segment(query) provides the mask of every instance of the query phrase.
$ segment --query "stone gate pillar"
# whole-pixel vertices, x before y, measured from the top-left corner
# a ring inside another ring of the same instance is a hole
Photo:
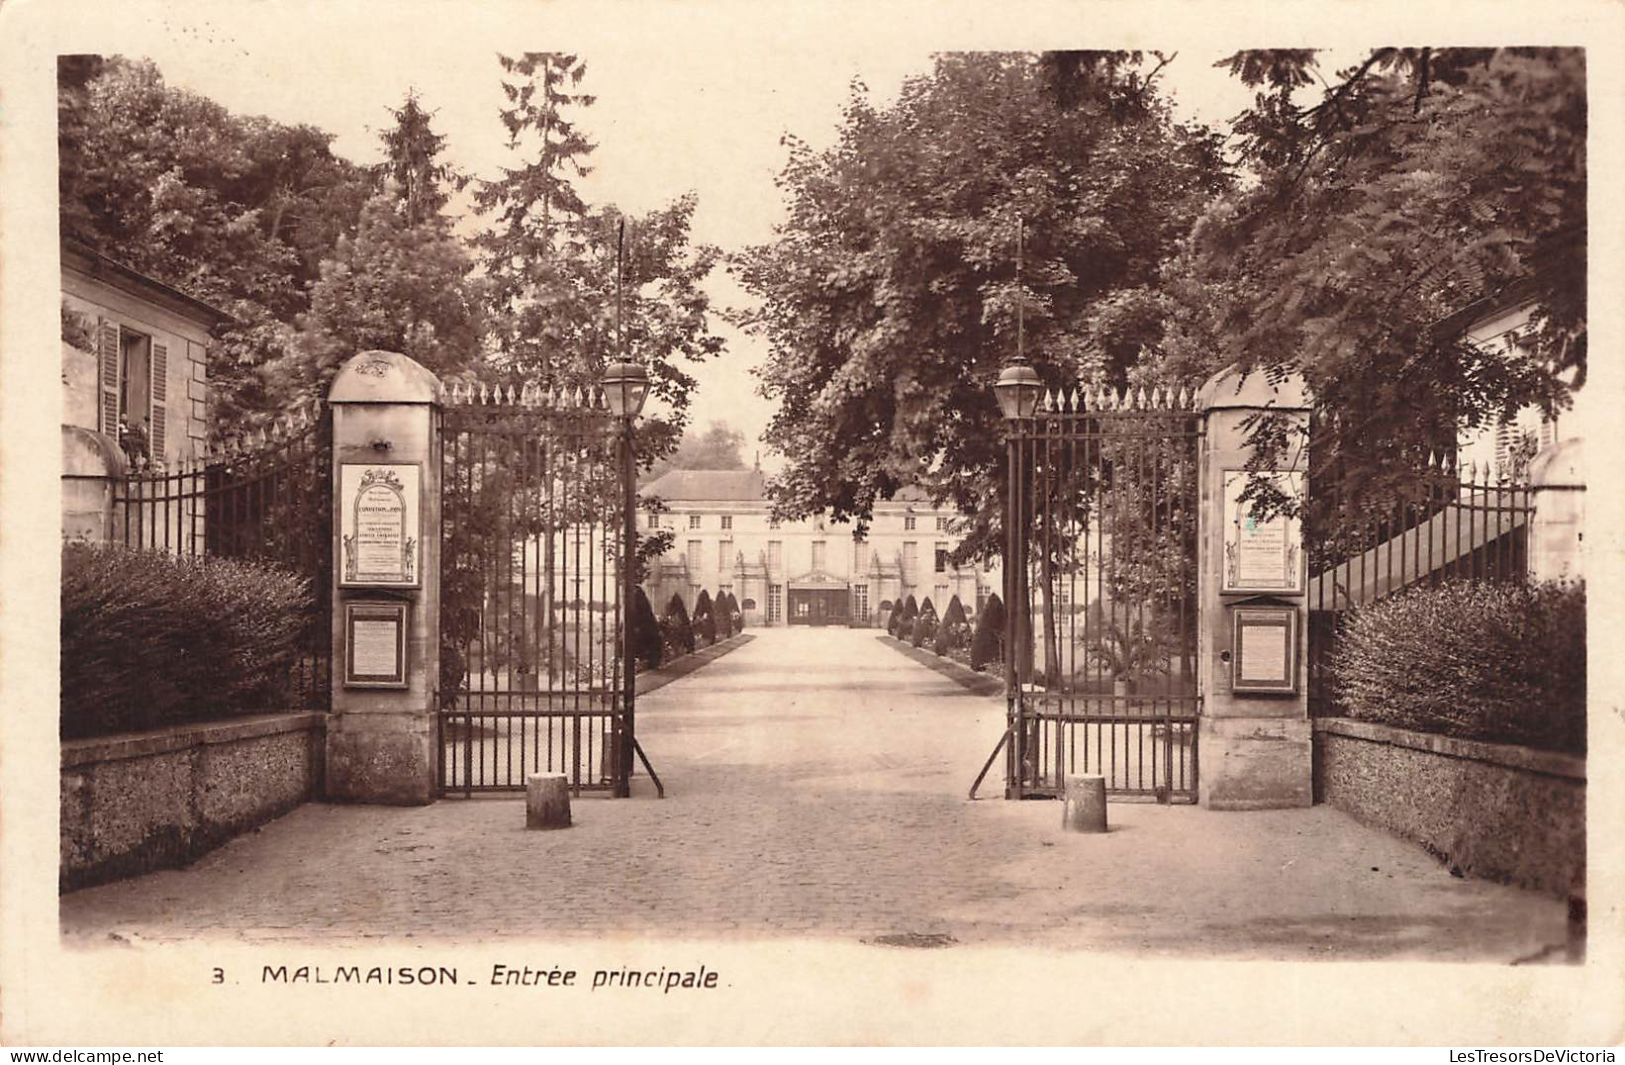
[[[115,439],[108,435],[75,426],[62,425],[61,532],[63,539],[105,543],[115,540],[115,485],[127,473],[127,463]]]
[[[439,674],[440,470],[438,433],[442,390],[436,375],[398,352],[368,351],[354,356],[341,368],[329,392],[333,423],[332,713],[326,730],[326,796],[334,800],[389,804],[423,804],[434,800],[439,752],[434,739],[434,698]]]
[[[1295,376],[1273,387],[1259,371],[1245,376],[1228,369],[1209,380],[1197,394],[1205,430],[1201,449],[1198,565],[1199,671],[1203,705],[1199,728],[1198,798],[1201,806],[1214,809],[1260,809],[1310,806],[1312,742],[1307,703],[1307,570],[1297,518],[1252,519],[1235,497],[1245,483],[1251,419],[1268,409],[1305,428],[1310,405],[1301,379]],[[1285,489],[1308,493],[1305,436],[1297,435],[1276,480]]]
[[[1584,578],[1583,545],[1585,482],[1583,467],[1583,439],[1569,438],[1541,450],[1533,457],[1529,467],[1533,512],[1529,537],[1528,563],[1530,576],[1536,580],[1579,580]]]

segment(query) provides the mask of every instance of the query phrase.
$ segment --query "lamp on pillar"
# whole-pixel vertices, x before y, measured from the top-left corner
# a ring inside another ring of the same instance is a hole
[[[602,380],[607,405],[611,413],[622,420],[621,446],[623,503],[623,563],[621,567],[621,592],[624,623],[622,636],[623,700],[621,727],[617,732],[615,796],[628,796],[635,743],[635,664],[630,631],[632,605],[636,590],[635,563],[637,555],[636,506],[636,463],[633,426],[642,409],[650,388],[649,374],[640,364],[622,360],[607,365]]]
[[[612,414],[630,421],[635,420],[640,414],[650,388],[650,380],[647,372],[640,364],[624,361],[618,361],[607,365],[602,381],[607,403]]]
[[[1023,355],[1017,354],[1005,364],[993,388],[1003,417],[1011,421],[1032,418],[1036,410],[1043,386],[1036,372],[1027,362]]]

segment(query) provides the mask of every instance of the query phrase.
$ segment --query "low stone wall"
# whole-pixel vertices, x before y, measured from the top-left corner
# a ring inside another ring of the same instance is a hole
[[[261,715],[90,739],[63,741],[61,755],[60,889],[64,891],[188,863],[234,836],[270,820],[321,794],[325,714],[305,712]]]
[[[1415,841],[1460,873],[1564,895],[1583,889],[1585,857],[1585,758],[1515,746],[1468,741],[1342,718],[1315,719],[1315,799],[1352,814],[1360,820]]]

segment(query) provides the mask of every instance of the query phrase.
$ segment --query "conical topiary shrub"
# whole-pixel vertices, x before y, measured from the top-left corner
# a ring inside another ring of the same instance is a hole
[[[693,629],[697,640],[703,640],[707,646],[716,642],[717,630],[714,606],[708,592],[702,589],[697,598],[692,617]]]
[[[919,616],[915,620],[910,636],[910,641],[914,647],[920,647],[934,640],[938,621],[935,606],[930,598],[926,597],[921,603]]]
[[[991,594],[979,615],[971,645],[971,668],[980,671],[984,670],[990,665],[996,665],[1002,661],[1002,648],[1006,618],[1003,603],[997,594]]]
[[[963,646],[969,631],[966,613],[958,596],[954,594],[944,612],[933,643],[933,650],[939,655],[944,655]]]
[[[648,669],[657,669],[663,660],[664,642],[662,630],[643,587],[636,587],[629,612],[630,640],[635,660]]]
[[[662,627],[669,658],[693,652],[695,648],[695,638],[689,615],[680,593],[674,593],[668,603],[665,616],[662,623]]]

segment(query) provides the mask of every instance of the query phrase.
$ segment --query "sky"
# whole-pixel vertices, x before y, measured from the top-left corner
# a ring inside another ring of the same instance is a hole
[[[446,158],[467,172],[490,178],[508,158],[497,112],[502,104],[496,53],[572,49],[587,63],[583,90],[598,97],[576,120],[596,142],[593,173],[577,184],[587,201],[646,212],[692,190],[698,197],[692,238],[731,250],[770,240],[784,204],[773,180],[787,158],[781,136],[790,131],[818,148],[833,142],[850,84],[861,79],[877,103],[894,99],[906,76],[929,72],[937,35],[903,26],[872,33],[842,33],[798,24],[805,5],[775,8],[783,19],[750,18],[731,6],[681,8],[696,13],[694,23],[549,18],[556,5],[419,7],[426,19],[341,19],[325,32],[313,6],[261,3],[218,8],[154,7],[133,32],[121,33],[117,51],[154,60],[169,83],[200,92],[236,112],[312,124],[334,134],[334,150],[359,164],[380,158],[378,135],[410,88],[434,114],[434,128],[447,138]],[[762,344],[718,320],[713,327],[728,342],[725,356],[689,369],[700,382],[690,412],[695,427],[722,418],[746,433],[748,460],[773,410],[748,371],[762,359]],[[1212,64],[1231,49],[1210,45],[1180,47],[1161,77],[1181,116],[1220,125],[1247,105],[1251,93]],[[715,307],[739,306],[750,299],[721,268],[706,283]],[[763,450],[763,466],[773,470],[779,462]],[[615,11],[653,10],[633,3]]]

